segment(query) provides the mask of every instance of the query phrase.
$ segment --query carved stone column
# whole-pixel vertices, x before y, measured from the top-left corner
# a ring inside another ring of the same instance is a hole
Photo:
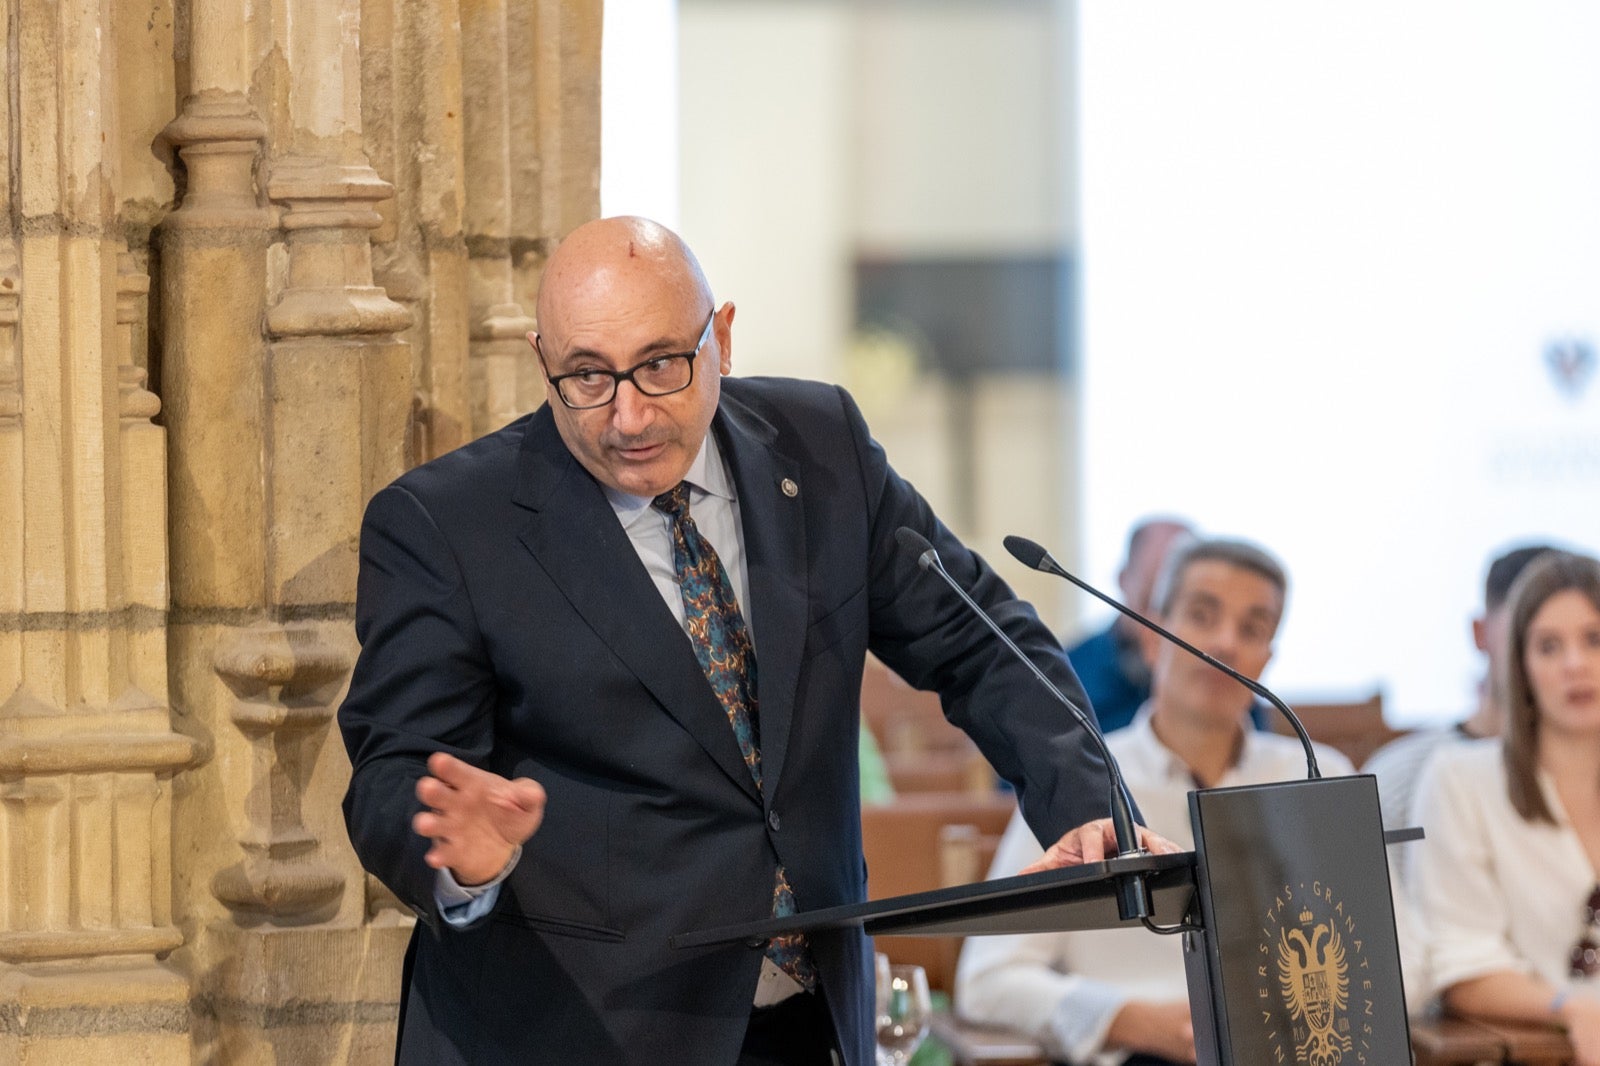
[[[413,356],[413,421],[407,466],[439,455],[471,440],[473,425],[467,366],[469,319],[467,248],[463,228],[463,137],[462,42],[452,30],[461,20],[458,0],[422,4],[400,0],[366,0],[362,21],[363,131],[367,152],[379,174],[397,187],[395,199],[377,205],[386,222],[374,234],[375,275],[390,296],[411,310],[414,323],[406,335]]]
[[[466,183],[465,221],[470,264],[471,335],[469,381],[474,403],[474,437],[500,427],[528,411],[525,383],[532,374],[534,355],[525,337],[536,325],[516,297],[511,260],[511,139],[507,0],[476,0],[461,11],[462,48],[474,60],[464,67]]]
[[[20,622],[25,604],[26,581],[23,527],[18,517],[23,513],[24,488],[18,338],[20,299],[20,268],[15,243],[8,232],[0,242],[0,619],[15,620],[13,626],[0,625],[0,693],[16,692],[22,681],[22,638]],[[0,189],[7,194],[1,219],[10,220],[9,174],[0,177]],[[0,115],[7,115],[8,103],[0,101]]]
[[[256,785],[246,797],[247,830],[240,841],[245,859],[218,872],[212,883],[214,895],[238,915],[263,919],[332,917],[344,885],[344,875],[316,854],[318,841],[302,820],[303,776],[309,762],[304,744],[326,728],[333,714],[332,699],[351,664],[341,650],[322,642],[312,627],[267,625],[239,632],[219,652],[215,669],[236,696],[230,719],[250,743],[250,776]]]
[[[100,0],[9,0],[0,6],[9,56],[0,103],[10,162],[0,225],[22,224],[0,236],[0,564],[0,910],[0,1061],[23,1063],[110,1060],[182,1062],[189,1056],[188,982],[162,960],[183,940],[171,911],[171,775],[194,758],[196,741],[173,731],[167,702],[164,438],[128,341],[143,318],[148,280],[128,258],[117,207],[121,129],[111,5]]]
[[[215,929],[229,926],[227,909],[210,891],[217,872],[244,859],[239,837],[248,831],[243,812],[254,782],[248,771],[248,744],[232,726],[230,692],[214,665],[217,645],[262,617],[267,510],[262,489],[265,459],[259,445],[263,414],[267,258],[275,216],[259,202],[255,189],[255,166],[267,129],[249,98],[244,53],[251,29],[218,5],[195,3],[190,16],[191,89],[178,116],[162,132],[183,168],[186,190],[181,202],[160,226],[162,315],[161,388],[170,439],[171,498],[167,518],[172,554],[172,615],[169,629],[174,703],[184,714],[183,729],[207,740],[207,759],[180,779],[175,814],[176,836],[185,843],[173,884],[178,914],[192,936],[174,958],[194,979],[196,1060],[225,1062],[229,1045],[219,1018],[233,1007],[218,977],[228,953]]]
[[[532,407],[524,313],[518,249],[542,254],[578,217],[524,219],[511,192],[537,186],[539,205],[599,164],[597,142],[560,140],[561,164],[546,169],[550,131],[598,108],[597,0],[489,6],[457,0],[145,0],[0,0],[0,377],[0,1063],[379,1063],[391,1060],[401,960],[413,919],[354,861],[338,809],[349,768],[331,723],[356,651],[352,628],[357,526],[367,498],[411,462],[463,442],[490,420],[473,414],[467,381],[469,331],[484,362],[516,367],[495,403],[505,417]],[[493,252],[468,270],[465,124],[474,110],[499,130],[480,171],[494,191],[476,228]],[[465,99],[461,19],[502,30],[494,78]],[[555,123],[526,145],[506,143],[527,105],[527,90]],[[381,134],[364,141],[361,77],[378,86],[370,111]],[[592,205],[593,182],[579,181],[578,203]]]
[[[195,0],[190,10],[194,74],[184,113],[167,131],[187,169],[188,193],[166,226],[164,289],[170,316],[161,372],[173,436],[173,528],[175,673],[183,706],[215,747],[214,757],[188,776],[178,821],[190,850],[178,891],[186,918],[198,931],[181,956],[200,983],[197,1044],[206,1060],[295,1064],[378,1062],[392,1056],[396,985],[409,923],[369,923],[367,883],[345,840],[339,803],[349,768],[331,724],[356,651],[352,629],[357,531],[366,499],[403,469],[411,397],[409,352],[397,337],[412,317],[372,280],[371,234],[383,221],[375,207],[394,193],[361,154],[359,55],[361,4],[355,0],[293,0],[248,10],[230,0]]]
[[[545,262],[557,242],[576,226],[599,215],[600,98],[584,89],[601,63],[601,5],[599,0],[535,0],[513,5],[508,12],[508,90],[511,100],[529,102],[510,111],[511,209],[511,250],[516,298],[531,309]],[[543,380],[537,379],[531,399],[536,403],[543,393]]]

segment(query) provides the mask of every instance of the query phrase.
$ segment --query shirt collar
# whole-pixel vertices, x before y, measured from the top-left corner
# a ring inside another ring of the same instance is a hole
[[[708,430],[697,454],[683,480],[691,486],[691,501],[697,496],[714,496],[730,501],[735,499],[731,478],[722,459],[721,452],[714,433]],[[650,514],[654,497],[629,494],[608,485],[601,485],[607,500],[625,529]]]
[[[1193,776],[1187,764],[1160,740],[1151,724],[1153,705],[1147,700],[1138,710],[1133,720],[1127,728],[1137,740],[1138,749],[1150,760],[1149,766],[1167,780],[1185,779],[1193,783]],[[1244,734],[1237,750],[1237,757],[1224,774],[1219,786],[1225,784],[1237,774],[1248,769],[1262,752],[1261,740],[1255,735],[1257,731],[1246,721],[1240,725]]]
[[[1151,726],[1152,706],[1148,700],[1139,707],[1131,723],[1126,727],[1133,750],[1137,751],[1138,757],[1152,777],[1164,780],[1188,776],[1187,766],[1176,755],[1161,742]]]

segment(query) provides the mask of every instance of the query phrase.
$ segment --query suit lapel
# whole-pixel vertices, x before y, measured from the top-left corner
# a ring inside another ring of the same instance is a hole
[[[729,394],[726,383],[714,427],[735,484],[743,533],[750,603],[742,606],[752,619],[758,668],[758,706],[764,793],[769,799],[776,794],[791,732],[807,614],[806,543],[799,464],[776,449],[776,429]]]
[[[726,716],[707,682],[687,637],[653,583],[597,482],[571,455],[560,438],[547,407],[539,409],[530,422],[519,459],[519,481],[512,500],[533,513],[519,538],[579,615],[667,711],[754,802],[760,800]],[[758,659],[764,689],[766,660]]]

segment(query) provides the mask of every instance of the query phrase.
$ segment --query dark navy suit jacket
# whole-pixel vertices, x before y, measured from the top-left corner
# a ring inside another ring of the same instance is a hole
[[[759,674],[759,711],[765,790],[759,794],[683,631],[658,593],[598,485],[563,446],[548,408],[403,476],[372,499],[363,526],[356,627],[363,649],[339,718],[354,770],[344,809],[351,839],[364,864],[418,913],[404,994],[399,1060],[408,1063],[734,1063],[743,1037],[763,952],[760,944],[680,950],[667,945],[671,934],[769,916],[776,863],[784,863],[801,910],[861,901],[867,894],[860,840],[857,738],[862,660],[869,649],[915,686],[940,691],[948,718],[969,732],[1018,793],[1029,824],[1047,840],[1106,812],[1104,766],[1064,713],[941,584],[896,548],[895,531],[906,524],[930,539],[953,574],[1068,695],[1082,697],[1058,644],[1029,607],[940,524],[920,496],[890,469],[849,396],[835,387],[791,381],[726,378],[714,426],[740,501]],[[547,812],[488,919],[461,931],[437,920],[425,841],[411,831],[415,783],[436,749],[546,788]],[[849,1066],[872,1063],[872,957],[865,936],[850,930],[812,938],[821,981]]]

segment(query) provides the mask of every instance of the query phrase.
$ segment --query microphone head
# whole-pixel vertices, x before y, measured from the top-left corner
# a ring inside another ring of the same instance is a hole
[[[1047,550],[1035,542],[1019,536],[1007,535],[1002,542],[1010,554],[1025,565],[1034,569],[1047,570],[1044,564],[1049,555]]]
[[[937,559],[937,553],[928,540],[915,530],[903,525],[895,532],[896,540],[902,550],[917,555],[918,565],[925,570]]]

